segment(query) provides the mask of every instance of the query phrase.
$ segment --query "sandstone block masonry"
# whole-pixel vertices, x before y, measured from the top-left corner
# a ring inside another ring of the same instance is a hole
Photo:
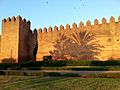
[[[12,18],[8,17],[7,19],[3,19],[2,22],[2,29],[1,38],[0,47],[1,45],[0,50],[0,56],[1,60],[0,61],[9,59],[14,60],[15,63],[20,63],[25,62],[30,60],[34,61],[35,60],[33,54],[36,42],[37,32],[35,29],[33,32],[30,30],[30,21],[26,21],[26,19],[22,19],[21,16],[16,17],[15,19],[14,15]]]
[[[59,37],[60,34],[63,34],[68,38],[72,37],[72,33],[75,32],[80,32],[85,30],[96,34],[96,40],[98,40],[97,44],[98,43],[104,47],[100,50],[100,54],[98,55],[97,56],[99,60],[109,60],[110,58],[115,59],[120,59],[120,16],[119,16],[117,21],[115,21],[115,19],[113,16],[111,17],[109,22],[107,22],[106,18],[103,18],[101,24],[96,18],[94,21],[94,25],[91,25],[91,23],[89,20],[85,23],[87,24],[85,26],[82,21],[80,22],[78,26],[77,25],[76,23],[73,23],[72,28],[68,23],[65,28],[61,24],[59,28],[56,25],[54,28],[50,27],[47,29],[46,27],[42,30],[40,27],[37,31],[36,29],[32,31],[30,28],[30,21],[28,21],[25,19],[23,19],[19,16],[15,17],[4,19],[2,21],[2,32],[0,38],[0,57],[1,61],[7,58],[12,58],[14,59],[16,63],[21,62],[30,61],[28,60],[35,61],[41,61],[43,57],[43,56],[47,56],[52,54],[50,52],[56,49],[55,47],[56,41]]]

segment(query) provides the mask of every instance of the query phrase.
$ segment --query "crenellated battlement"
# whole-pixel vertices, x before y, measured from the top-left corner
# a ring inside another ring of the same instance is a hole
[[[30,35],[32,35],[32,36],[36,34],[37,34],[37,29],[36,28],[32,31],[33,30],[29,30]]]
[[[110,25],[108,24],[114,24],[117,29],[117,26],[120,26],[120,25],[117,24],[120,24],[120,16],[118,17],[118,21],[115,21],[115,19],[112,15],[111,18],[110,18],[108,23],[106,19],[106,18],[103,17],[101,21],[103,22],[101,23],[99,23],[98,19],[96,19],[94,20],[94,24],[92,25],[90,20],[89,20],[84,24],[81,20],[78,26],[76,23],[71,24],[73,25],[71,26],[68,24],[67,23],[65,27],[62,25],[59,26],[59,28],[56,26],[55,25],[53,29],[51,26],[47,28],[45,26],[42,31],[41,27],[40,29],[41,30],[40,33],[53,32],[55,31],[56,32],[60,30],[66,30],[79,29],[83,29],[83,28],[87,30],[88,29],[94,30],[96,29],[94,28],[99,26],[99,28],[102,28],[103,25],[107,25],[109,28]],[[8,17],[6,20],[5,17],[2,21],[2,23],[12,22],[16,21],[20,21],[26,24],[30,25],[30,21],[29,20],[27,21],[24,17],[23,20],[21,16],[16,16],[18,17],[13,16],[12,18]],[[39,31],[38,32],[39,34]]]
[[[51,26],[48,28],[44,27],[43,30],[41,28],[37,30],[41,30],[37,32],[39,33],[43,34],[42,33],[57,32],[63,30],[63,31],[68,30],[76,30],[74,29],[79,30],[77,29],[84,30],[98,30],[99,27],[99,30],[106,30],[110,29],[111,31],[111,29],[120,28],[120,16],[119,16],[117,21],[115,21],[115,19],[112,15],[109,20],[109,22],[106,21],[108,20],[104,17],[102,18],[101,23],[97,20],[99,19],[95,19],[93,25],[92,25],[90,20],[89,20],[84,24],[81,20],[78,26],[76,23],[71,24],[73,25],[71,26],[68,24],[66,24],[65,29],[63,25],[60,25],[59,28],[56,26],[55,25],[53,29]]]
[[[2,21],[2,23],[17,22],[18,20],[18,22],[22,22],[26,24],[30,25],[30,21],[28,19],[28,21],[24,18],[23,20],[21,16],[16,16],[18,17],[13,16],[12,18],[8,17],[6,20],[5,17]]]

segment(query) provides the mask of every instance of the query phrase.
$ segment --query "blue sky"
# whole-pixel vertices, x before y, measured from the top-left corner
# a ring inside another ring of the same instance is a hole
[[[47,28],[50,26],[54,27],[55,25],[60,26],[61,24],[65,26],[68,22],[71,26],[75,21],[78,25],[80,21],[83,21],[85,24],[88,19],[93,23],[94,19],[98,18],[97,19],[101,22],[101,20],[103,17],[107,18],[108,23],[111,16],[113,16],[116,18],[116,22],[119,15],[120,17],[120,0],[0,0],[0,20],[2,21],[3,17],[4,18],[21,15],[24,18],[31,21],[31,27],[32,31],[34,28],[42,28],[46,26]],[[0,25],[0,30],[1,28],[1,23]]]

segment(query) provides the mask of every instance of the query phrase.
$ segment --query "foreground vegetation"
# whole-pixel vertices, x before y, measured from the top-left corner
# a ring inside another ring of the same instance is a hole
[[[47,59],[44,60],[40,62],[35,62],[23,63],[19,64],[9,63],[1,63],[0,65],[0,69],[3,70],[94,70],[98,71],[101,70],[120,70],[120,60],[118,60],[104,61],[105,62],[101,61],[87,60],[62,60],[58,61],[52,60],[45,60]]]
[[[24,76],[0,76],[0,90],[120,90],[120,79],[118,78],[87,78],[71,77],[73,78],[69,77],[40,77],[36,76],[38,77]]]
[[[119,60],[113,61],[115,60],[107,61],[103,61],[105,62],[100,61],[88,60],[63,60],[57,61],[46,59],[41,62],[33,62],[18,64],[13,64],[8,63],[0,64],[0,70],[1,68],[0,75],[0,90],[120,90],[120,73],[99,73],[80,75],[82,74],[68,73],[53,72],[33,71],[36,70],[79,70],[86,71],[84,70],[91,71],[89,70],[95,71],[120,70],[120,62]],[[27,70],[32,70],[32,72],[27,72]],[[23,71],[18,71],[21,70]]]

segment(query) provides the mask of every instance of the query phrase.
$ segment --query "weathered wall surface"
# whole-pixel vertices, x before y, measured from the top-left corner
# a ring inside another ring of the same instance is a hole
[[[16,19],[13,15],[12,19],[10,18],[6,19],[8,20],[4,19],[2,21],[2,29],[1,42],[0,47],[1,61],[1,63],[3,59],[7,59],[11,58],[17,60],[14,62],[18,63],[16,62],[24,62],[32,60],[35,60],[33,56],[33,52],[34,48],[35,47],[33,43],[37,42],[37,38],[34,37],[37,36],[37,31],[36,34],[32,33],[32,31],[30,29],[30,21],[26,21],[26,19],[22,19],[21,16],[16,17]]]
[[[16,20],[14,16],[12,19],[8,18],[7,20],[5,19],[2,20],[2,29],[1,44],[1,60],[5,58],[12,58],[16,60],[17,63],[18,61],[17,62],[18,59],[18,47],[19,45],[18,44],[19,40],[18,42],[19,38],[19,17],[16,18]]]
[[[38,61],[42,60],[43,56],[51,55],[50,51],[56,50],[55,46],[57,38],[58,39],[60,39],[60,34],[64,35],[68,38],[71,38],[74,32],[82,32],[86,30],[88,31],[96,34],[96,36],[95,38],[97,42],[97,44],[99,44],[104,47],[101,50],[99,55],[96,56],[100,59],[98,60],[108,60],[111,58],[115,59],[119,59],[120,57],[120,16],[116,22],[114,17],[111,17],[109,22],[107,22],[105,18],[102,19],[102,23],[98,23],[100,22],[96,19],[95,18],[94,25],[91,25],[91,23],[88,19],[85,26],[81,21],[78,27],[76,23],[73,24],[71,28],[69,24],[67,24],[65,28],[61,25],[59,28],[56,26],[52,29],[50,26],[47,30],[47,28],[44,28],[44,30],[39,29],[37,33],[37,31],[36,29],[32,32],[30,29],[30,21],[27,21],[19,16],[17,18],[13,17],[11,18],[13,19],[8,18],[7,20],[5,19],[2,20],[2,28],[0,48],[0,54],[1,60],[5,58],[12,58],[16,60],[16,62],[23,62],[27,60],[32,60],[34,61],[36,57],[37,62]],[[75,48],[73,47],[72,47],[71,50]],[[36,55],[37,52],[37,57]]]
[[[0,58],[1,60],[1,34],[0,36]],[[0,61],[0,62],[1,62],[2,61]]]
[[[30,39],[29,41],[30,35],[29,36],[30,32],[30,22],[28,21],[27,23],[26,19],[21,20],[23,19],[21,17],[19,27],[19,48],[18,53],[19,51],[18,55],[19,59],[20,62],[24,62],[28,60],[29,60],[30,44]]]
[[[54,43],[55,45],[56,41],[59,37],[59,33],[61,33],[65,35],[67,37],[71,37],[71,34],[75,31],[79,32],[85,30],[87,30],[96,34],[96,40],[100,41],[98,42],[96,42],[104,47],[101,51],[99,57],[98,55],[99,60],[107,60],[111,58],[118,59],[120,58],[120,17],[118,18],[118,22],[117,20],[116,22],[114,17],[111,17],[110,20],[110,22],[107,22],[105,18],[102,19],[102,23],[100,24],[98,20],[96,19],[95,18],[94,25],[91,25],[91,22],[88,20],[86,23],[86,27],[81,21],[78,27],[77,26],[75,23],[71,26],[73,27],[71,29],[69,24],[67,24],[65,30],[64,28],[61,24],[60,29],[60,30],[57,29],[59,28],[55,26],[53,31],[51,27],[48,28],[48,31],[45,27],[43,31],[40,28],[38,31],[38,45],[37,58],[38,62],[40,60],[42,60],[43,56],[50,55],[50,51],[54,50],[55,49],[54,47]]]
[[[29,43],[30,47],[30,53],[29,51],[30,57],[29,56],[30,60],[36,61],[34,60],[36,60],[37,46],[37,30],[35,28],[33,32],[31,30],[30,33],[30,45]]]

